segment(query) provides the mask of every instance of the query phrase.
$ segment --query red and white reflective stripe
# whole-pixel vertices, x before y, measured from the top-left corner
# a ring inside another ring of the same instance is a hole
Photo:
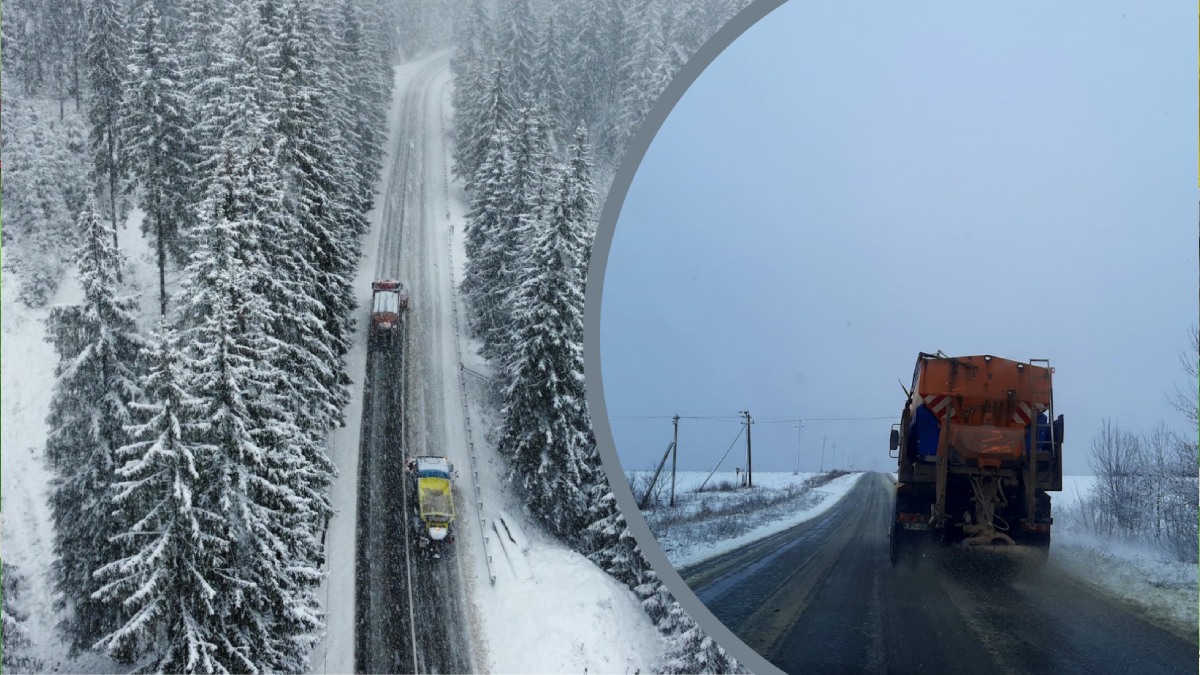
[[[953,415],[953,410],[951,404],[951,397],[947,395],[926,396],[924,403],[931,412],[940,419],[944,419],[948,415]]]
[[[1029,403],[1023,401],[1018,403],[1013,413],[1012,420],[1024,426],[1029,424],[1032,418],[1032,408]]]
[[[1018,403],[1012,417],[1013,421],[1025,426],[1029,425],[1032,419],[1038,414],[1047,409],[1047,405],[1042,403],[1032,403],[1023,401]]]

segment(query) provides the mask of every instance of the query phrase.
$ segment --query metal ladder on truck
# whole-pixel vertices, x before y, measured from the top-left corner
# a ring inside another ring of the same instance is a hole
[[[1029,450],[1030,454],[1025,479],[1026,503],[1028,507],[1028,513],[1036,514],[1036,489],[1051,490],[1061,490],[1061,471],[1056,472],[1055,468],[1059,461],[1058,455],[1058,442],[1055,431],[1055,420],[1052,377],[1054,371],[1049,359],[1029,359],[1030,365],[1039,365],[1046,368],[1045,389],[1039,387],[1041,378],[1031,379],[1031,387],[1034,395],[1045,395],[1047,401],[1046,422],[1041,422],[1042,416],[1040,412],[1035,415],[1031,423]],[[1045,448],[1041,441],[1043,429],[1048,440]],[[1044,471],[1039,469],[1044,463],[1046,467]]]

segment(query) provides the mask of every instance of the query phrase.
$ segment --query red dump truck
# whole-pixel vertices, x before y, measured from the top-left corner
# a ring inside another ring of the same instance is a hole
[[[390,345],[397,341],[403,312],[408,308],[409,299],[408,294],[399,281],[388,279],[383,279],[372,282],[372,303],[370,329],[370,338],[374,344],[382,343]]]
[[[919,354],[901,420],[891,431],[890,448],[899,465],[890,541],[892,564],[905,557],[919,555],[923,545],[936,542],[972,546],[1002,546],[1033,551],[1040,560],[1048,554],[1052,521],[1050,491],[1061,491],[1063,416],[1054,417],[1052,378],[1054,370],[1044,358],[1021,362],[988,355],[951,357],[940,354]]]

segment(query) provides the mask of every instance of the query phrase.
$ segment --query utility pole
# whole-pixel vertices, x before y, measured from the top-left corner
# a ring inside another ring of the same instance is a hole
[[[793,475],[798,475],[800,470],[800,466],[802,451],[802,436],[803,420],[800,420],[798,426],[798,443],[797,466]]]
[[[822,438],[822,450],[820,467],[819,472],[823,474],[823,466],[825,447],[827,436],[823,435]]]
[[[679,416],[677,414],[673,416],[674,432],[674,441],[672,444],[672,478],[671,489],[670,506],[675,507],[675,492],[676,470],[678,431]]]
[[[751,416],[748,410],[741,412],[746,416],[747,453],[747,488],[753,488],[752,475],[751,433]]]

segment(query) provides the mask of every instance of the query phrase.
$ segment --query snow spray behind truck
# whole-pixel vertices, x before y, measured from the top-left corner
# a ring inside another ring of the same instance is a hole
[[[1049,491],[1061,491],[1063,416],[1054,417],[1052,373],[1048,360],[1037,359],[1024,363],[988,355],[951,357],[920,352],[900,423],[892,427],[890,447],[899,464],[890,546],[891,563],[918,551],[921,543],[933,541],[974,546],[1027,547],[1044,559],[1049,550],[1052,519]]]

